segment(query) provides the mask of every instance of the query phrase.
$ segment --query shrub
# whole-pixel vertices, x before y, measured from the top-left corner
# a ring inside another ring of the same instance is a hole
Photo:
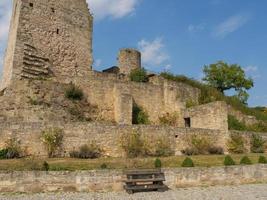
[[[267,160],[266,157],[262,156],[260,156],[259,159],[258,163],[263,164],[267,164]]]
[[[235,162],[230,155],[227,155],[224,160],[224,165],[226,166],[230,166],[235,165]]]
[[[190,156],[194,155],[198,155],[198,153],[197,149],[192,147],[193,148],[187,148],[181,151],[184,155]]]
[[[6,159],[7,157],[8,150],[6,149],[1,149],[0,152],[0,159]]]
[[[154,163],[155,168],[161,168],[162,167],[162,163],[160,159],[158,158],[157,158]]]
[[[45,171],[49,171],[49,165],[45,160],[43,163],[42,170]]]
[[[132,121],[133,124],[149,124],[149,118],[147,114],[143,111],[143,109],[136,104],[133,105]]]
[[[261,135],[257,134],[252,134],[250,141],[251,145],[251,152],[254,153],[264,153],[264,148],[265,142]]]
[[[223,155],[224,153],[224,149],[221,147],[215,146],[211,146],[211,148],[210,146],[208,150],[209,154],[216,155]]]
[[[191,158],[187,157],[184,161],[183,160],[182,167],[194,167],[194,164]]]
[[[166,113],[166,114],[160,117],[159,118],[160,124],[170,126],[177,126],[178,113],[174,112],[176,113],[169,114],[171,113]]]
[[[198,105],[194,100],[190,99],[191,100],[187,100],[186,103],[186,108],[190,108]]]
[[[63,137],[63,133],[62,129],[56,128],[50,128],[42,132],[42,136],[41,137],[42,141],[45,145],[47,149],[48,153],[48,155],[50,158],[55,156],[56,151],[59,149],[62,143]]]
[[[164,137],[163,137],[156,139],[155,148],[155,152],[153,156],[158,157],[165,157],[169,156],[174,155],[174,151],[171,146],[171,142],[168,138]]]
[[[68,108],[68,112],[78,120],[81,121],[85,121],[86,119],[84,113],[83,108],[82,108],[78,105],[74,105]]]
[[[130,80],[136,82],[148,82],[148,78],[146,70],[143,68],[139,69],[136,69],[132,70],[129,76],[130,76]]]
[[[79,150],[80,151],[74,151],[70,153],[70,157],[76,158],[87,159],[93,159],[101,157],[102,153],[102,151],[100,147],[93,141],[94,142],[92,142],[88,145],[82,145]]]
[[[228,115],[228,124],[229,130],[234,130],[243,131],[247,130],[247,128],[245,124],[238,121],[234,116],[230,115]]]
[[[246,152],[245,143],[244,139],[241,134],[237,133],[231,133],[230,135],[230,139],[228,140],[227,145],[229,152],[232,153],[241,154]]]
[[[246,156],[245,156],[241,159],[240,164],[243,165],[252,165],[252,161]]]
[[[194,149],[196,149],[196,152],[199,154],[205,154],[203,155],[210,153],[208,152],[210,147],[212,146],[212,142],[210,137],[209,136],[197,135],[192,135],[191,138],[191,142],[193,146]]]
[[[127,157],[131,158],[138,157],[146,155],[146,151],[147,151],[144,144],[144,140],[141,138],[141,134],[139,132],[135,131],[134,131],[130,134],[126,134],[122,135],[121,140],[121,145],[127,156]]]
[[[103,163],[100,167],[102,169],[107,169],[107,164]]]
[[[82,100],[84,95],[82,90],[79,87],[75,86],[72,82],[66,90],[65,93],[65,97],[71,100]]]
[[[20,147],[20,143],[17,139],[13,138],[12,138],[8,140],[7,139],[5,146],[5,148],[0,151],[0,159],[9,159],[20,158],[22,153],[22,151]]]

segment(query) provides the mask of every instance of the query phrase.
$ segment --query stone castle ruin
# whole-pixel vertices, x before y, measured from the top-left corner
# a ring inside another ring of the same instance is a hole
[[[139,83],[130,81],[129,75],[132,70],[141,68],[141,53],[134,49],[121,49],[118,54],[118,66],[107,69],[102,72],[95,71],[92,67],[93,60],[92,47],[93,18],[88,9],[87,0],[13,0],[13,12],[10,27],[9,38],[4,60],[4,67],[0,97],[0,134],[1,138],[15,137],[21,140],[22,145],[28,148],[30,154],[43,154],[39,138],[43,129],[54,126],[61,127],[64,131],[64,145],[63,149],[67,152],[72,149],[93,138],[102,145],[108,155],[120,156],[118,144],[115,139],[118,135],[134,129],[138,129],[145,134],[165,135],[173,139],[173,144],[177,152],[181,150],[184,144],[181,138],[188,134],[199,132],[205,134],[214,134],[214,137],[220,137],[217,141],[223,143],[224,135],[228,133],[227,113],[227,104],[223,102],[216,102],[198,106],[198,99],[201,93],[198,89],[183,83],[179,83],[167,80],[156,74],[150,74],[148,83]],[[135,105],[143,109],[149,118],[150,125],[139,126],[133,125],[133,110]],[[81,101],[72,101],[66,98],[64,94],[71,83],[83,90],[84,96]],[[176,122],[174,127],[160,126],[160,118],[169,115],[176,115]],[[186,102],[193,102],[196,106],[188,108]],[[5,144],[2,139],[0,146]]]

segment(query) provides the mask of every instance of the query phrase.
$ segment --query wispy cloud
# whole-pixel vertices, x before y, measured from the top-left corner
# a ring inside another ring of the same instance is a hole
[[[213,32],[213,35],[218,38],[224,38],[231,33],[232,33],[238,30],[242,27],[249,21],[250,17],[248,14],[238,14],[233,16],[232,16],[227,19],[221,23],[217,26],[215,28]]]
[[[258,66],[251,66],[253,65],[245,67],[242,69],[250,76],[254,79],[257,79],[261,77],[261,74],[260,74]]]
[[[169,60],[169,56],[166,52],[165,50],[165,46],[162,38],[158,37],[152,41],[149,41],[144,39],[138,42],[138,47],[140,50],[142,54],[142,57],[143,63],[148,65],[157,67],[161,65],[165,64],[165,66],[169,67],[171,66],[165,63],[166,62]]]
[[[138,4],[140,0],[87,0],[88,3],[90,8],[92,11],[96,20],[100,20],[106,18],[110,18],[108,17],[115,19],[121,18],[131,14],[134,13],[135,9]]]

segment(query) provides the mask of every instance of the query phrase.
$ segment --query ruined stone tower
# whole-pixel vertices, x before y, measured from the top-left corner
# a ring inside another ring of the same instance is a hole
[[[8,44],[4,61],[4,68],[1,86],[2,89],[9,85],[13,80],[26,79],[43,79],[50,77],[63,82],[72,80],[73,77],[84,76],[91,70],[93,60],[92,55],[92,34],[93,20],[92,16],[89,12],[86,0],[13,0],[13,11],[10,28]]]
[[[141,68],[141,53],[138,51],[134,49],[127,48],[125,49],[121,49],[118,56],[118,65],[120,69],[120,72],[124,74],[130,74],[130,73],[132,70]]]

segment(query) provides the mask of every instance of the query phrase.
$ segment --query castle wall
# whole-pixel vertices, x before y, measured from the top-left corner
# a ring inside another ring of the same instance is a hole
[[[197,106],[187,109],[185,116],[186,118],[190,118],[192,128],[197,128],[216,129],[228,131],[228,122],[227,120],[228,118],[227,104],[224,102],[213,102],[208,104]]]
[[[10,28],[10,37],[8,45],[4,67],[3,79],[4,87],[8,85],[12,79],[17,80],[23,78],[39,78],[56,77],[58,81],[62,82],[69,81],[75,76],[81,77],[86,76],[92,65],[93,60],[92,55],[92,26],[93,20],[90,14],[85,0],[14,0],[13,19]]]
[[[95,141],[103,149],[105,156],[118,157],[124,157],[124,152],[121,147],[121,139],[124,134],[131,133],[135,130],[145,137],[152,141],[159,137],[163,137],[171,142],[171,145],[174,150],[176,155],[180,155],[182,150],[189,146],[188,141],[189,136],[194,134],[209,136],[213,138],[215,145],[225,148],[225,142],[229,136],[226,132],[218,130],[196,129],[174,128],[170,127],[158,126],[112,126],[100,124],[88,123],[65,123],[61,122],[35,123],[11,122],[13,123],[0,123],[0,138],[4,138],[4,140],[0,140],[0,149],[4,147],[6,140],[10,138],[17,138],[20,142],[22,147],[26,150],[27,154],[32,154],[40,156],[46,156],[47,154],[45,147],[41,141],[41,132],[50,127],[62,128],[64,132],[63,144],[61,150],[61,156],[69,156],[69,152],[80,149],[78,148],[84,144],[88,144],[91,141]]]

